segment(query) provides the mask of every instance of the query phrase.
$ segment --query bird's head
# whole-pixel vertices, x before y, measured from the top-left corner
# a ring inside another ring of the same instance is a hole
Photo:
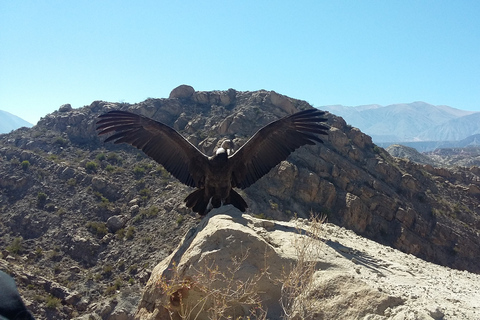
[[[221,153],[227,153],[227,156],[231,156],[229,155],[233,154],[233,148],[234,146],[232,141],[228,139],[227,139],[222,142],[221,147],[216,150],[216,155],[218,155]]]

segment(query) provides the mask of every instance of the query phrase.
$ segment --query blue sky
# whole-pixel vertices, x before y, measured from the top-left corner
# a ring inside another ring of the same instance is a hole
[[[198,90],[224,90],[231,88],[243,91],[266,89],[307,101],[317,107],[334,104],[352,106],[368,104],[385,105],[420,101],[462,109],[480,111],[480,1],[423,1],[419,0],[337,1],[214,1],[128,1],[0,0],[0,109],[17,115],[32,123],[66,103],[78,108],[97,100],[136,103],[151,97],[164,99],[175,86],[188,83]]]

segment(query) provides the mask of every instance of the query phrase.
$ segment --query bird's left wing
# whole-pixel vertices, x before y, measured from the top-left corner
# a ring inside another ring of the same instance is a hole
[[[97,130],[99,135],[111,133],[115,133],[105,140],[105,142],[113,141],[116,144],[124,142],[136,147],[160,164],[177,179],[188,186],[194,187],[198,187],[203,179],[205,172],[204,172],[208,158],[204,154],[172,128],[162,123],[155,121],[144,116],[124,111],[117,110],[106,113],[99,116],[100,120],[97,121]]]
[[[295,150],[301,146],[308,144],[312,145],[316,142],[324,143],[317,135],[326,135],[328,130],[328,126],[320,124],[328,119],[323,118],[324,112],[317,109],[308,109],[283,118],[273,122],[265,126],[259,130],[238,150],[228,159],[232,166],[232,186],[243,189],[248,187],[270,171],[274,167],[279,163],[284,160]]]

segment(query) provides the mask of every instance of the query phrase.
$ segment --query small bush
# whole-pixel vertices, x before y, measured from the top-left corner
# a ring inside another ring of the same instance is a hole
[[[134,238],[135,228],[133,226],[129,226],[127,229],[125,236],[127,240],[130,240]]]
[[[29,168],[30,164],[31,163],[27,160],[23,160],[25,161],[22,161],[21,165],[23,170],[27,170]]]
[[[77,182],[77,180],[75,178],[71,178],[67,180],[67,184],[69,187],[73,187],[76,186]]]
[[[147,209],[143,210],[144,211],[140,213],[143,214],[141,213],[145,214],[148,217],[153,217],[157,216],[159,212],[159,208],[156,206],[152,206]]]
[[[108,164],[105,168],[106,171],[112,173],[114,170],[115,172],[115,166]]]
[[[61,300],[60,299],[53,296],[48,296],[46,300],[46,307],[50,309],[55,309],[59,308],[61,304]]]
[[[43,256],[43,249],[41,247],[37,246],[37,248],[35,250],[35,255],[37,258]]]
[[[99,236],[103,236],[107,234],[108,232],[106,225],[104,222],[89,221],[88,223],[87,221],[86,228],[89,230]]]
[[[240,307],[244,310],[250,310],[250,316],[245,319],[266,319],[266,312],[262,306],[260,297],[257,291],[257,283],[263,278],[268,276],[268,267],[265,265],[261,272],[244,281],[237,280],[237,276],[239,271],[248,256],[248,248],[245,253],[239,257],[233,257],[230,266],[227,270],[220,270],[218,266],[213,262],[206,262],[196,270],[196,275],[189,279],[185,279],[175,263],[171,269],[172,275],[170,279],[161,278],[157,283],[158,286],[163,292],[169,298],[164,306],[165,308],[183,319],[194,319],[202,312],[206,312],[210,319],[233,319],[231,315],[236,308]],[[203,294],[194,303],[184,299],[192,289]],[[211,306],[207,309],[202,308],[207,305]]]
[[[97,163],[93,161],[90,161],[85,164],[85,169],[86,167],[87,172],[91,173],[93,172],[97,172],[98,167]]]
[[[101,153],[97,155],[96,158],[98,161],[102,161],[106,159],[106,155],[103,153]]]
[[[179,215],[176,220],[176,221],[179,226],[184,220],[184,216],[183,215]]]
[[[40,209],[41,208],[45,205],[47,199],[47,195],[46,194],[42,192],[38,192],[37,197],[37,205]]]
[[[65,146],[67,144],[67,140],[65,140],[65,139],[61,137],[57,137],[54,142],[56,145],[61,146]]]
[[[6,247],[7,251],[13,254],[16,254],[20,253],[23,249],[23,238],[21,237],[16,237],[9,246]]]
[[[105,294],[109,295],[112,294],[113,294],[123,286],[123,281],[121,278],[117,278],[114,283],[105,290]]]
[[[136,166],[133,171],[135,176],[137,179],[141,177],[145,174],[145,170],[144,168],[140,166]]]
[[[139,193],[141,197],[141,199],[145,204],[150,197],[151,195],[151,193],[150,189],[146,188],[145,188],[141,190],[140,189]]]
[[[106,160],[111,163],[114,164],[120,163],[121,161],[120,157],[115,153],[113,152],[111,153],[110,153],[106,156]]]
[[[115,233],[118,240],[122,240],[125,236],[126,231],[124,230],[126,229],[122,228],[118,230]]]
[[[106,274],[107,273],[111,273],[113,270],[113,266],[109,264],[108,264],[104,265],[104,266],[102,270],[102,273]]]

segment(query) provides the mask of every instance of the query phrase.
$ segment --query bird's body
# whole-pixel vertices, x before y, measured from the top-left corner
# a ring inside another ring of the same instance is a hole
[[[204,154],[172,128],[166,125],[143,116],[124,111],[111,111],[100,116],[97,129],[100,134],[115,133],[105,140],[117,143],[128,143],[140,149],[146,154],[162,165],[175,177],[181,182],[197,189],[185,198],[186,206],[204,216],[212,207],[216,208],[225,204],[231,204],[244,212],[248,206],[245,201],[233,188],[245,189],[259,179],[300,146],[317,142],[324,142],[315,134],[326,134],[327,127],[320,123],[327,120],[320,117],[324,112],[314,109],[308,109],[283,118],[266,125],[247,141],[243,146],[233,153],[233,143],[229,140],[225,140],[213,156],[209,157]]]

